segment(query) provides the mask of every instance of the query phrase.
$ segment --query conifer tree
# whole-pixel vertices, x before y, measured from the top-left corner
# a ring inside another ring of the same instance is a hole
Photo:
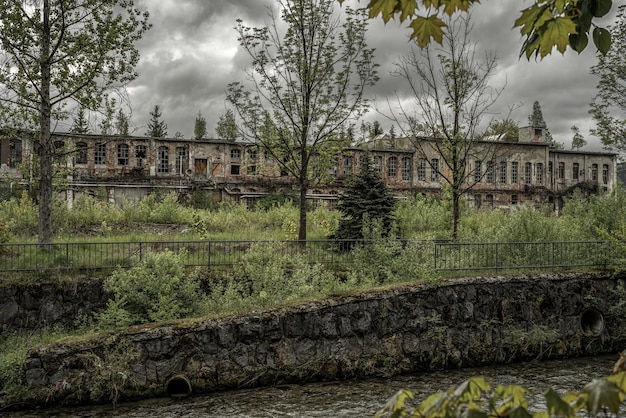
[[[88,134],[90,131],[87,120],[85,116],[85,110],[81,107],[78,111],[77,116],[74,118],[72,127],[70,131],[71,133],[84,134]]]
[[[161,119],[162,114],[159,105],[155,105],[155,106],[152,112],[150,112],[150,119],[147,125],[147,130],[145,135],[149,137],[158,138],[163,138],[167,136],[167,124],[163,121]]]
[[[533,104],[533,108],[532,113],[528,116],[529,125],[534,128],[541,128],[545,129],[545,133],[544,138],[547,143],[553,146],[556,144],[548,128],[543,116],[541,106],[537,100]]]
[[[393,195],[379,173],[373,166],[370,157],[362,158],[358,174],[347,181],[344,193],[337,208],[343,215],[336,232],[333,238],[342,240],[363,239],[364,215],[371,221],[380,220],[383,234],[387,235],[391,228],[395,203]]]

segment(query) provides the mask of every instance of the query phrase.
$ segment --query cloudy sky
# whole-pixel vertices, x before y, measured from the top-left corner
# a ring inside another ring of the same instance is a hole
[[[150,12],[152,28],[137,45],[142,54],[138,68],[139,76],[128,88],[136,134],[143,135],[150,112],[155,104],[160,104],[170,137],[178,131],[188,138],[192,136],[195,118],[200,110],[207,122],[208,137],[215,137],[216,121],[226,112],[225,89],[230,82],[244,80],[247,57],[238,44],[235,28],[236,19],[242,19],[247,26],[262,26],[267,19],[267,5],[275,5],[275,0],[138,0],[136,4]],[[570,50],[564,55],[556,53],[541,61],[518,59],[522,39],[518,30],[511,29],[520,10],[530,4],[529,0],[483,0],[473,11],[474,28],[472,35],[482,48],[494,51],[498,57],[498,70],[492,79],[494,87],[507,86],[493,110],[493,118],[506,118],[510,106],[520,106],[511,116],[524,127],[536,99],[541,105],[544,117],[555,139],[569,149],[572,136],[571,125],[577,125],[588,142],[587,149],[601,149],[599,142],[588,133],[593,124],[588,114],[589,103],[595,95],[596,79],[590,73],[590,67],[596,63],[595,48],[591,45],[579,56]],[[408,29],[393,21],[384,26],[381,19],[371,20],[368,44],[376,49],[376,59],[379,64],[380,82],[367,93],[382,102],[402,90],[402,80],[392,77],[389,73],[397,59],[409,51]],[[373,111],[367,117],[368,121],[378,120],[388,128],[383,116]],[[617,10],[615,5],[610,16],[604,19],[605,24],[613,20]]]

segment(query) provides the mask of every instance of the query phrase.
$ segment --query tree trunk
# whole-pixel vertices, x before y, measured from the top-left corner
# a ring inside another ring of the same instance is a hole
[[[52,215],[52,160],[53,148],[51,142],[51,121],[50,84],[51,77],[50,48],[50,21],[49,23],[50,9],[49,0],[44,0],[43,5],[43,19],[41,56],[41,87],[40,91],[41,99],[40,124],[40,169],[39,192],[39,217],[38,240],[40,244],[51,244],[53,240]]]
[[[458,227],[460,216],[460,194],[458,190],[454,189],[452,192],[453,196],[453,232],[452,237],[455,242],[458,238]]]
[[[306,245],[307,233],[307,203],[306,198],[308,187],[305,181],[301,181],[300,184],[299,214],[299,220],[298,239],[302,246]]]

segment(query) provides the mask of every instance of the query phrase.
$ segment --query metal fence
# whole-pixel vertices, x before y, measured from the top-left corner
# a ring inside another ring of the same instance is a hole
[[[525,269],[530,270],[552,270],[585,267],[608,268],[626,264],[626,244],[622,242],[600,241],[580,241],[578,242],[514,242],[492,243],[457,243],[453,242],[435,243],[434,248],[434,269],[439,271],[472,270],[500,271]]]
[[[271,246],[271,251],[288,255],[300,254],[311,263],[320,263],[328,265],[348,265],[354,262],[354,247],[368,248],[375,243],[366,241],[308,240],[304,241],[190,241],[59,243],[47,245],[31,244],[0,244],[0,272],[59,270],[71,270],[80,271],[129,267],[149,253],[170,250],[175,252],[184,251],[186,266],[231,266],[239,262],[251,247]],[[439,271],[469,271],[473,270],[496,271],[527,269],[532,270],[551,270],[584,267],[606,268],[626,264],[626,244],[620,242],[600,241],[570,242],[463,243],[444,241],[419,241],[403,240],[397,251],[417,251],[421,264]]]

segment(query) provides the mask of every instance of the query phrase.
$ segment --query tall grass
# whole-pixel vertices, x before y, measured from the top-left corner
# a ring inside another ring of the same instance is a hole
[[[248,209],[237,203],[218,204],[214,209],[198,209],[178,203],[175,195],[155,193],[138,202],[125,202],[119,207],[107,201],[87,196],[81,197],[70,210],[63,201],[56,201],[53,210],[54,224],[57,229],[56,241],[74,241],[87,239],[108,241],[123,240],[143,241],[154,240],[195,240],[297,240],[298,209],[290,202],[267,209]],[[459,232],[460,241],[474,242],[565,241],[612,239],[626,239],[626,192],[619,188],[607,195],[584,197],[578,195],[566,200],[562,215],[558,216],[552,208],[547,206],[539,210],[523,205],[507,210],[476,210],[463,206]],[[451,238],[451,209],[448,201],[419,196],[398,201],[394,215],[398,238],[429,240]],[[0,242],[32,242],[36,239],[38,215],[36,204],[24,193],[21,197],[0,201]],[[308,213],[307,236],[311,240],[324,239],[336,230],[341,213],[320,208]]]

